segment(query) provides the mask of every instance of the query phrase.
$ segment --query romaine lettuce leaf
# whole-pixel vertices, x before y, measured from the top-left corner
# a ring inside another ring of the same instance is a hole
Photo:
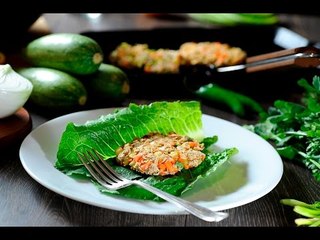
[[[82,165],[77,154],[93,148],[99,151],[105,159],[116,157],[115,150],[126,143],[133,141],[136,138],[140,138],[151,132],[157,132],[166,134],[172,131],[182,135],[187,135],[200,141],[204,137],[202,127],[202,114],[200,108],[200,103],[196,101],[181,101],[169,102],[163,101],[161,102],[154,102],[148,105],[143,105],[131,104],[126,108],[120,109],[111,114],[101,116],[99,119],[89,121],[82,125],[76,125],[70,122],[63,133],[61,138],[57,155],[57,160],[55,164],[56,168],[63,170],[69,167]]]
[[[66,174],[73,177],[90,178],[90,175],[83,165],[78,157],[77,153],[81,153],[92,148],[98,150],[114,169],[128,179],[140,178],[147,183],[179,197],[184,192],[191,189],[194,183],[199,179],[211,174],[220,165],[225,162],[233,155],[238,152],[236,148],[226,149],[218,153],[209,150],[209,147],[218,140],[218,136],[204,137],[202,125],[202,114],[199,101],[178,101],[170,102],[162,101],[160,102],[154,102],[148,105],[143,105],[131,104],[126,108],[119,109],[110,114],[104,115],[95,120],[87,121],[85,124],[77,125],[71,122],[67,124],[65,131],[62,134],[57,154],[57,160],[55,163],[55,167]],[[128,168],[117,165],[114,160],[116,156],[115,152],[117,148],[132,141],[136,138],[140,138],[151,132],[158,132],[164,134],[172,132],[191,137],[205,143],[205,147],[206,159],[196,168],[189,170],[184,170],[173,176],[144,176]],[[92,180],[102,193],[115,194],[130,198],[145,199],[159,201],[161,200],[153,194],[136,186],[131,186],[115,191],[111,191],[104,188],[96,182]]]

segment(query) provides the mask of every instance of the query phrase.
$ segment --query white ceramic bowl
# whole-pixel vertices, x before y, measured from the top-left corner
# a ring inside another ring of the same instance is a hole
[[[9,64],[0,65],[0,119],[12,115],[22,107],[26,102],[30,96],[33,88],[33,86],[31,82],[19,74],[14,71]]]

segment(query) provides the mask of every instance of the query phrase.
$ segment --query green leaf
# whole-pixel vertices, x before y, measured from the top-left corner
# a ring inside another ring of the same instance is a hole
[[[313,82],[312,82],[314,87],[318,94],[319,92],[320,94],[320,77],[318,76],[314,76],[313,78]]]
[[[59,145],[55,167],[60,170],[65,171],[68,167],[81,166],[82,164],[78,157],[77,153],[82,153],[91,148],[95,149],[103,155],[104,159],[112,158],[116,156],[115,150],[127,143],[132,141],[136,138],[140,138],[151,132],[157,132],[165,134],[171,132],[175,132],[182,135],[187,135],[195,139],[200,140],[204,138],[202,127],[202,114],[200,108],[200,103],[196,101],[183,102],[177,101],[175,102],[155,102],[148,105],[142,105],[130,104],[129,107],[117,110],[111,114],[101,116],[99,119],[89,121],[81,125],[77,125],[73,123],[68,123],[65,130],[62,135]]]
[[[294,147],[290,146],[284,146],[286,147],[277,148],[278,153],[283,157],[284,157],[288,159],[293,159],[295,158],[297,154],[297,150]]]
[[[304,88],[306,92],[314,92],[315,90],[313,86],[309,84],[309,82],[305,79],[303,78],[297,81],[297,83],[298,85]]]
[[[203,145],[204,143],[205,149],[206,149],[210,147],[212,145],[218,141],[218,136],[213,136],[211,137],[207,137],[202,140]]]

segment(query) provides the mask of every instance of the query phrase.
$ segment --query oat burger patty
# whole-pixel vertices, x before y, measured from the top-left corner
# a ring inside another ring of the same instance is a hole
[[[141,173],[149,175],[159,175],[163,176],[168,175],[173,175],[184,169],[188,169],[196,167],[205,159],[205,154],[201,151],[204,149],[204,145],[187,136],[182,136],[175,133],[171,133],[167,135],[156,133],[151,133],[139,139],[135,139],[133,142],[125,144],[125,145],[117,149],[116,154],[116,161],[123,166],[130,166],[130,168]]]

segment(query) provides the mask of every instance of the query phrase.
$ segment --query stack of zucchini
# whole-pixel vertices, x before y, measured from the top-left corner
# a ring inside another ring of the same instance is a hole
[[[95,101],[101,101],[110,100],[115,102],[119,102],[123,100],[129,92],[129,81],[127,76],[120,68],[103,62],[104,56],[102,49],[96,41],[89,37],[80,34],[72,33],[53,33],[31,40],[23,50],[24,59],[31,65],[15,70],[20,74],[32,82],[33,88],[29,101],[40,107],[52,109],[63,109],[72,110],[82,106],[85,106],[90,98]]]

